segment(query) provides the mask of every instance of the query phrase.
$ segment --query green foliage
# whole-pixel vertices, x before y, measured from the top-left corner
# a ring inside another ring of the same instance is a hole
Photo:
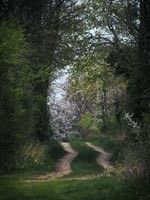
[[[0,165],[2,170],[9,170],[14,167],[15,163],[15,153],[20,146],[26,141],[31,140],[34,138],[39,139],[42,141],[49,140],[48,130],[49,120],[49,116],[47,105],[47,93],[48,81],[50,74],[50,69],[46,66],[42,65],[39,70],[35,72],[32,67],[32,64],[29,58],[30,48],[26,41],[25,36],[21,27],[17,23],[9,21],[1,21],[0,28],[0,84],[1,95],[0,100],[0,121],[1,133],[0,135],[1,161]]]
[[[1,22],[0,27],[0,73],[0,83],[1,81],[0,88],[1,92],[0,103],[0,120],[1,132],[0,136],[1,160],[1,168],[7,168],[7,164],[11,169],[11,165],[9,164],[10,160],[13,162],[13,157],[16,146],[18,143],[18,139],[22,133],[22,138],[28,131],[30,135],[32,124],[30,122],[30,117],[32,109],[29,109],[31,102],[32,95],[31,94],[31,88],[30,79],[27,74],[31,71],[30,70],[27,64],[25,57],[26,46],[23,32],[20,27],[16,24],[12,22],[6,21],[8,22]]]
[[[23,32],[15,23],[7,21],[3,22],[1,22],[0,27],[1,27],[0,32],[0,39],[1,37],[0,44],[0,62],[2,66],[2,64],[9,65],[19,64],[23,62],[22,56],[24,49],[24,36]]]
[[[31,142],[29,143],[21,146],[21,147],[18,151],[16,157],[16,162],[15,171],[26,173],[24,172],[28,171],[28,173],[38,173],[41,171],[50,171],[54,170],[54,163],[49,154],[48,147],[47,145],[42,145],[37,142]]]
[[[150,59],[149,51],[150,47],[149,26],[149,10],[148,1],[143,1],[140,5],[138,0],[132,1],[121,1],[89,0],[75,5],[73,1],[51,1],[47,0],[43,1],[6,1],[2,0],[0,4],[0,90],[0,155],[1,159],[0,164],[0,168],[1,172],[10,170],[16,163],[16,151],[33,138],[45,142],[49,142],[51,131],[49,124],[50,120],[50,116],[47,105],[47,94],[49,81],[56,69],[66,65],[73,66],[70,77],[68,91],[72,101],[77,105],[79,111],[76,123],[84,129],[84,134],[94,131],[108,132],[112,129],[121,133],[122,125],[122,117],[124,110],[128,110],[134,113],[134,117],[138,119],[141,125],[140,135],[138,141],[140,143],[146,141],[142,147],[141,152],[137,150],[140,145],[135,149],[137,156],[142,152],[144,152],[145,158],[142,154],[143,161],[148,169],[149,161],[149,134],[150,129],[149,124],[150,119],[149,108],[149,95]],[[37,169],[42,168],[41,163],[44,162],[49,167],[49,160],[39,157],[38,163],[34,162],[36,158],[30,155],[26,157],[25,153],[30,148],[30,144],[25,147],[26,151],[21,151],[21,155],[25,156],[24,160],[18,165]],[[61,153],[59,146],[51,144],[51,148],[47,150],[47,147],[38,145],[31,150],[43,149],[51,154],[53,159],[58,158]],[[106,142],[102,140],[102,144],[114,151],[114,155],[118,158],[117,152],[120,150],[120,143]],[[132,136],[135,140],[134,130],[129,135],[129,140],[132,145]],[[131,98],[129,102],[126,101],[127,93]],[[17,18],[17,23],[13,21],[13,17]],[[88,157],[92,159],[93,154],[91,153]],[[87,168],[90,172],[90,167],[87,163]],[[103,195],[105,199],[110,195]],[[146,151],[142,151],[146,145]],[[81,157],[85,157],[85,151]],[[138,17],[141,12],[141,18]],[[131,154],[131,159],[134,159]]]
[[[14,177],[20,175],[18,174],[22,174],[24,177],[31,178],[32,178],[33,175],[50,172],[55,170],[55,167],[56,163],[65,153],[63,149],[60,144],[53,140],[48,144],[43,144],[38,141],[31,140],[33,141],[27,141],[23,143],[25,144],[20,145],[20,146],[15,153],[15,162],[10,164],[12,165],[10,167],[10,172]],[[1,171],[2,174],[5,172]],[[12,172],[13,170],[13,174]]]
[[[79,123],[82,128],[86,129],[84,135],[89,132],[106,132],[114,130],[114,129],[120,133],[124,131],[125,126],[122,125],[123,114],[125,110],[126,98],[126,93],[128,84],[128,80],[122,76],[116,76],[111,66],[107,62],[107,56],[109,52],[107,48],[103,48],[100,53],[95,53],[94,56],[90,56],[86,57],[79,62],[75,64],[75,66],[71,69],[71,73],[69,81],[68,94],[70,98],[77,106],[81,110],[78,113]],[[92,113],[90,117],[88,113]]]
[[[123,159],[124,155],[123,155],[125,147],[124,141],[117,139],[116,136],[111,137],[107,136],[103,136],[105,137],[98,137],[95,139],[90,138],[89,141],[96,145],[101,147],[104,148],[105,151],[112,153],[111,161],[115,164],[116,164],[120,163]]]
[[[88,129],[89,131],[96,130],[96,127],[95,120],[92,115],[91,113],[88,112],[84,113],[81,117],[80,122],[80,126],[84,129]]]
[[[0,89],[1,93],[0,100],[0,124],[1,130],[0,141],[1,157],[0,168],[7,170],[11,168],[15,161],[15,151],[23,145],[24,141],[29,141],[33,139],[37,139],[43,142],[48,142],[52,133],[50,126],[50,115],[47,104],[47,98],[49,83],[49,79],[53,78],[54,71],[58,68],[62,67],[66,65],[75,58],[75,53],[80,45],[80,41],[77,45],[73,45],[70,43],[76,41],[77,32],[80,32],[81,36],[84,28],[81,18],[80,6],[72,5],[73,0],[68,3],[68,1],[53,1],[51,5],[48,0],[44,1],[34,1],[30,2],[22,1],[7,1],[1,0],[0,17]],[[74,10],[74,6],[78,9]],[[79,14],[79,18],[75,13]]]

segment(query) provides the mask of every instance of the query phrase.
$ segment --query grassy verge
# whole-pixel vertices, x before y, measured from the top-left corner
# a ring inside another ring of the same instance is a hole
[[[76,157],[72,163],[72,169],[73,171],[71,175],[68,176],[81,176],[93,174],[97,174],[103,171],[103,168],[102,168],[97,164],[96,159],[98,155],[99,154],[92,149],[88,147],[85,143],[86,142],[75,141],[73,142],[71,142],[72,147],[79,152],[78,156]]]
[[[114,177],[101,177],[98,179],[77,181],[63,180],[48,182],[41,182],[33,183],[8,181],[0,180],[0,199],[3,200],[111,200],[136,200],[143,199],[149,195],[149,187],[141,183],[137,184],[124,182]]]
[[[93,144],[101,147],[105,149],[104,150],[109,152],[112,153],[112,157],[111,160],[114,164],[115,163],[119,161],[121,161],[123,150],[123,141],[121,141],[114,139],[110,138],[100,137],[101,138],[97,138],[96,140],[94,139],[92,139],[89,141]]]
[[[30,179],[35,175],[42,174],[53,171],[55,168],[55,166],[59,158],[61,158],[65,153],[62,147],[55,141],[51,141],[51,142],[47,144],[43,144],[32,142],[28,144],[25,144],[19,152],[18,150],[18,155],[16,156],[14,169],[8,173],[7,177],[4,172],[1,176],[4,176],[9,178],[10,179],[22,179],[26,178]]]
[[[82,138],[77,141],[80,142],[91,142],[93,144],[102,148],[106,151],[112,153],[112,157],[111,160],[114,164],[118,162],[121,162],[122,158],[123,160],[123,155],[124,145],[123,141],[115,139],[116,138],[106,137],[99,137],[95,138]],[[76,141],[72,142],[72,143],[76,143],[74,142]]]

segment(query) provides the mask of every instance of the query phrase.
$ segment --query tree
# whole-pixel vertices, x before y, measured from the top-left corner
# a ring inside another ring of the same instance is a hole
[[[1,152],[0,150],[1,162],[1,168],[12,167],[8,163],[12,163],[13,166],[13,161],[14,153],[20,141],[20,144],[24,139],[30,135],[33,130],[32,111],[31,107],[33,97],[31,88],[32,86],[30,82],[31,80],[28,74],[33,74],[29,67],[25,56],[27,48],[24,37],[23,31],[16,23],[8,22],[1,22],[0,27],[1,27],[0,36],[1,39],[0,44],[0,83],[1,81],[0,88],[1,92],[0,101],[0,128],[1,126],[0,135],[0,144]]]
[[[135,115],[138,119],[144,118],[143,117],[144,113],[148,113],[150,108],[149,107],[150,87],[149,89],[150,81],[150,67],[149,69],[150,63],[150,57],[149,53],[150,45],[150,25],[149,21],[150,13],[150,3],[147,1],[141,1],[140,6],[140,27],[139,46],[139,64],[137,65],[137,69],[135,72],[135,77],[136,83],[135,81],[136,86],[135,90],[137,91],[137,97],[135,101],[136,102]]]
[[[80,121],[85,114],[86,113],[90,113],[97,124],[101,125],[101,131],[105,132],[110,128],[110,124],[115,122],[111,122],[113,118],[117,118],[115,123],[118,123],[119,129],[121,131],[121,121],[124,110],[125,112],[127,82],[125,78],[121,76],[117,78],[112,71],[110,66],[105,62],[105,58],[107,57],[107,53],[101,51],[101,55],[100,53],[94,56],[87,57],[73,67],[71,72],[68,90],[68,96],[72,102],[76,103],[77,114],[78,124],[80,124]]]
[[[47,104],[47,98],[49,85],[54,77],[55,70],[63,67],[75,60],[74,58],[75,52],[79,51],[80,45],[82,41],[76,45],[72,45],[77,39],[75,35],[83,29],[82,14],[80,9],[81,5],[77,5],[76,1],[48,0],[40,1],[14,0],[0,1],[0,27],[1,29],[0,33],[1,37],[0,42],[0,73],[0,87],[1,91],[0,104],[1,116],[0,123],[2,128],[1,131],[1,149],[3,149],[1,156],[2,158],[6,158],[5,155],[10,155],[10,159],[3,159],[3,163],[2,168],[5,164],[9,167],[10,160],[14,161],[14,155],[19,145],[28,140],[37,139],[43,142],[49,141],[51,135],[49,110]],[[69,40],[69,44],[67,44],[66,40]],[[11,148],[7,148],[8,145]]]

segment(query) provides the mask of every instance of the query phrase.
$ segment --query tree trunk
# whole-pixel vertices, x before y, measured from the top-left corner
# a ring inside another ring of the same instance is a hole
[[[134,99],[135,97],[134,106],[135,106],[133,111],[135,115],[135,118],[139,120],[143,120],[143,114],[149,112],[149,107],[150,91],[150,87],[149,89],[150,83],[150,1],[148,0],[141,0],[140,3],[140,26],[139,45],[139,55],[138,53],[139,60],[135,74],[135,93],[136,93]]]

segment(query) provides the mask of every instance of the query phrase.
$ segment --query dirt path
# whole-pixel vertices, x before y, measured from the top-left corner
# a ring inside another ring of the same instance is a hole
[[[67,175],[71,173],[72,172],[71,167],[71,163],[78,154],[78,152],[73,149],[72,148],[70,144],[71,143],[61,143],[61,145],[67,153],[64,157],[59,160],[56,166],[55,172],[50,173],[45,175],[43,175],[36,177],[36,180],[44,180],[51,179],[49,180],[61,177],[65,175]]]
[[[54,180],[57,178],[60,178],[71,173],[72,172],[71,167],[71,163],[78,154],[78,152],[73,149],[72,148],[70,144],[71,143],[61,143],[61,145],[67,153],[59,160],[56,166],[55,172],[53,172],[43,175],[38,176],[31,180],[25,180],[28,182],[42,182]],[[91,142],[86,142],[86,145],[98,152],[99,152],[99,154],[96,160],[100,166],[107,170],[110,169],[112,169],[112,165],[110,163],[111,154],[107,152],[106,152],[101,148],[90,143]],[[69,178],[63,178],[63,180],[89,180],[106,175],[106,174],[103,173],[99,175],[89,175],[77,177]]]
[[[96,160],[100,166],[101,165],[104,169],[108,169],[107,170],[112,168],[113,167],[110,163],[111,153],[109,153],[105,151],[101,148],[90,143],[91,142],[86,142],[86,145],[90,147],[96,151],[100,153],[99,154]]]

